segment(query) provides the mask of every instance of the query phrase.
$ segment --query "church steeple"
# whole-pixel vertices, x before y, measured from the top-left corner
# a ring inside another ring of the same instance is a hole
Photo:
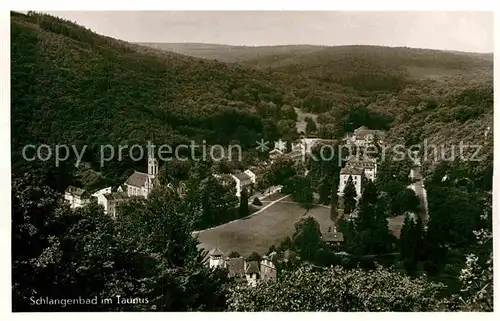
[[[153,137],[153,144],[150,144],[148,154],[148,174],[151,181],[154,181],[158,174],[158,162],[154,156],[154,146],[155,148],[154,141],[154,135]]]
[[[149,155],[148,160],[148,174],[152,180],[155,179],[158,174],[158,163],[154,155]]]

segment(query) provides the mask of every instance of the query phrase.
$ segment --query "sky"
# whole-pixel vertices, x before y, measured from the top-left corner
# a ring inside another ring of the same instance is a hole
[[[432,11],[390,12],[305,11],[142,11],[50,11],[49,13],[81,24],[97,33],[131,42],[159,42],[170,43],[187,42],[238,45],[284,45],[288,44],[337,45],[373,45],[396,46],[478,52],[494,52],[493,33],[494,21],[492,12],[453,11],[447,12]]]

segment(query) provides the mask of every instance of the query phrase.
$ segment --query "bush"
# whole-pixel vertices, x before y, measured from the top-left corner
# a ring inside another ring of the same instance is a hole
[[[252,203],[253,205],[258,206],[262,206],[262,202],[260,201],[258,197],[255,197]]]

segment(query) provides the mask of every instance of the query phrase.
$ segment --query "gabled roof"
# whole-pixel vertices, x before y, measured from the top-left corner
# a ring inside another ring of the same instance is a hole
[[[247,274],[256,273],[260,273],[259,266],[259,262],[255,261],[251,261],[246,263],[245,272]]]
[[[381,130],[376,130],[370,129],[364,126],[362,126],[354,130],[354,135],[355,135],[357,139],[364,139],[368,134],[375,135],[381,137],[385,136],[385,132]]]
[[[88,192],[85,190],[77,187],[71,186],[69,186],[65,191],[65,192],[75,196],[79,196],[80,197],[84,196],[88,196]]]
[[[234,174],[232,175],[238,179],[238,180],[243,181],[251,180],[251,177],[245,173],[236,173],[238,174]]]
[[[363,168],[356,166],[350,166],[348,165],[341,169],[340,174],[347,175],[362,175],[364,172]]]
[[[212,256],[222,256],[223,254],[223,252],[218,248],[214,248],[210,250],[208,254]]]
[[[113,192],[108,194],[103,194],[104,197],[109,201],[117,201],[124,200],[128,198],[128,196],[126,193],[122,192],[123,193],[117,192]]]
[[[327,232],[322,235],[322,239],[326,242],[343,242],[344,240],[343,233],[339,232]]]
[[[226,266],[229,271],[229,273],[228,273],[230,277],[240,276],[244,275],[245,271],[244,270],[244,259],[240,257],[241,258],[228,258],[226,261]]]
[[[145,185],[149,178],[148,174],[140,172],[135,171],[127,180],[124,184],[140,188],[141,187],[145,186]]]

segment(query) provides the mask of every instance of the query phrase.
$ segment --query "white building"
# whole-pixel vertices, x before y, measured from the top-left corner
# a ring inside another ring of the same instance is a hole
[[[246,262],[245,260],[245,269],[244,267],[245,273],[245,277],[249,285],[255,287],[260,279],[260,272],[259,263],[258,261],[254,261]]]
[[[345,139],[346,143],[354,144],[358,146],[365,147],[374,144],[376,139],[382,144],[385,137],[385,132],[381,130],[376,130],[370,129],[364,126],[362,126],[354,130],[353,134],[348,134]]]
[[[213,248],[215,249],[210,250],[208,254],[209,254],[209,267],[212,268],[220,267],[224,267],[224,261],[223,252],[218,248]]]
[[[106,187],[108,188],[104,188],[97,191],[92,194],[92,197],[94,197],[98,198],[99,195],[106,194],[110,194],[112,192],[112,188],[110,187]]]
[[[345,166],[340,173],[340,179],[339,184],[338,195],[342,196],[349,179],[349,177],[352,177],[358,199],[361,195],[362,191],[362,181],[364,177],[364,171],[362,168],[354,166]]]
[[[71,208],[74,209],[85,206],[86,205],[91,202],[90,195],[83,189],[72,186],[69,186],[66,190],[64,194],[64,199],[69,203]]]
[[[356,156],[352,155],[348,160],[346,164],[346,166],[350,166],[362,168],[364,172],[364,176],[372,181],[375,181],[377,174],[377,163],[376,159],[371,158],[364,156]]]
[[[153,188],[158,182],[157,178],[159,173],[158,164],[157,160],[153,157],[150,156],[148,159],[148,174],[136,171],[130,176],[124,184],[126,188],[127,195],[130,197],[136,196],[137,197],[143,197],[147,198]]]
[[[236,187],[236,195],[238,198],[241,197],[241,193],[244,187],[245,188],[249,188],[255,181],[255,177],[251,176],[244,172],[243,173],[231,174],[231,178],[235,181]]]
[[[114,192],[110,193],[105,193],[107,194],[102,193],[97,196],[97,198],[98,204],[102,205],[104,209],[104,213],[109,215],[114,218],[116,218],[117,212],[117,206],[124,203],[128,200],[128,196],[126,193],[120,192]]]
[[[277,255],[276,252],[272,252],[269,256],[263,256],[263,257],[260,263],[260,271],[261,279],[264,280],[272,279],[276,279],[276,267],[274,263],[273,262],[273,258]]]
[[[244,175],[245,174],[249,176],[252,183],[255,184],[257,180],[257,176],[254,172],[249,169],[248,169],[244,171]]]

